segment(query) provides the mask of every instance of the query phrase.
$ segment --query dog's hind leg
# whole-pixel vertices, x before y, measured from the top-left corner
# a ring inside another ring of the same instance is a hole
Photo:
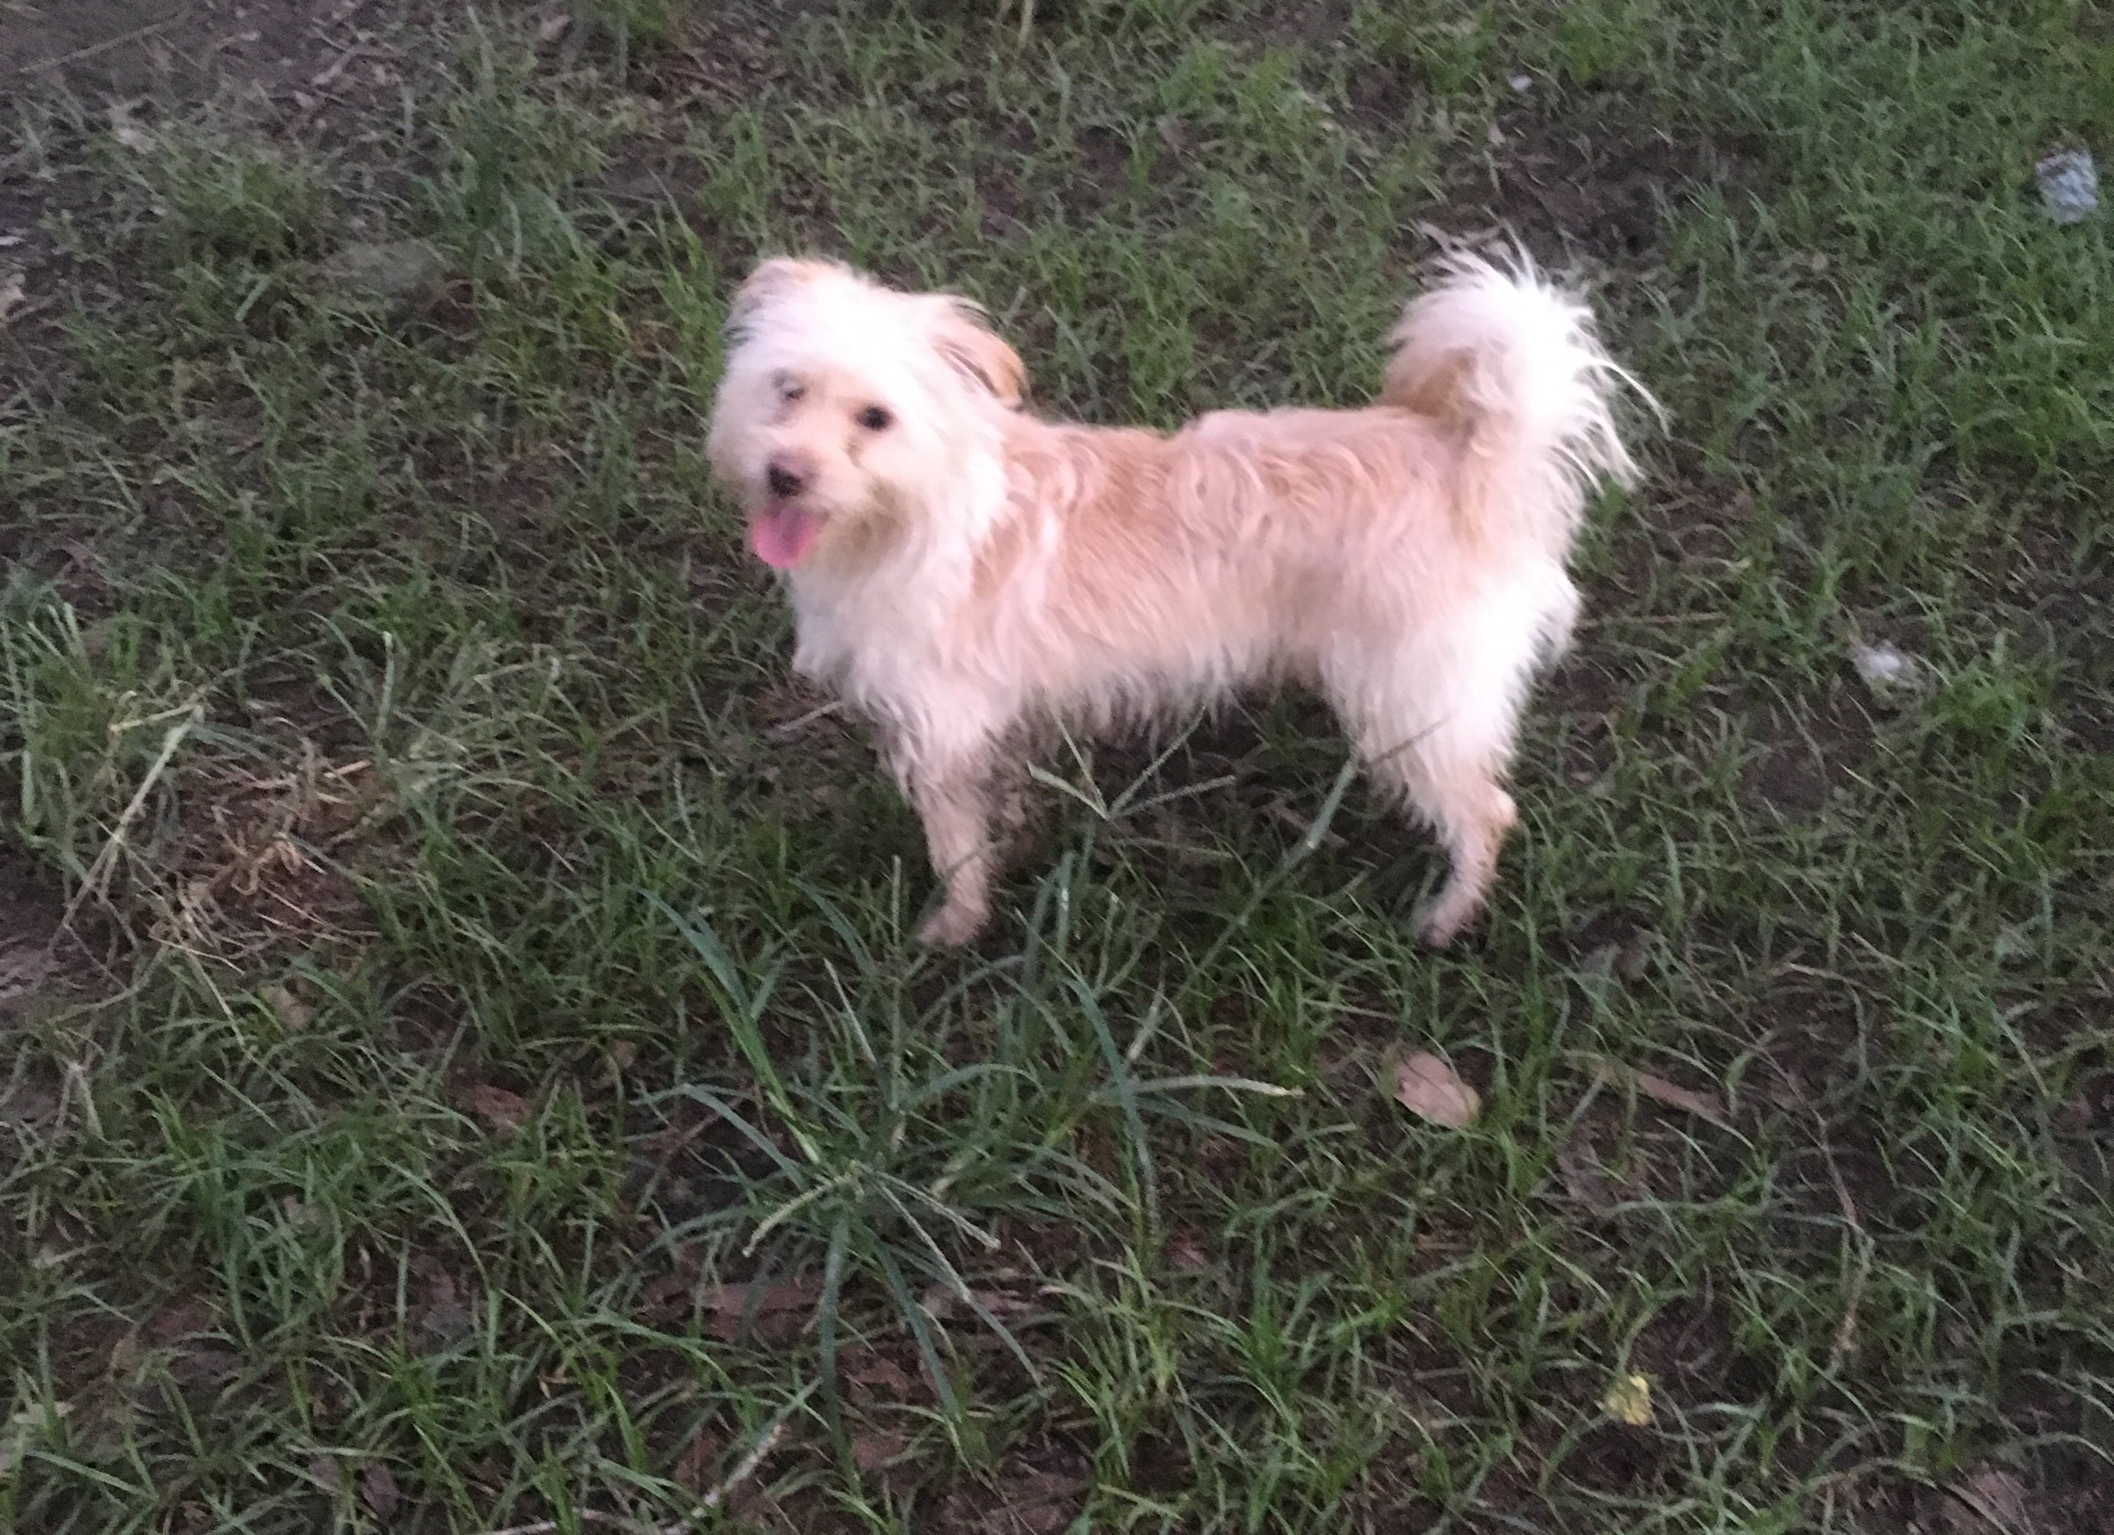
[[[1481,913],[1495,879],[1501,845],[1519,817],[1515,803],[1503,786],[1517,731],[1519,712],[1540,645],[1531,626],[1513,621],[1463,625],[1381,651],[1346,647],[1325,659],[1323,681],[1374,782],[1397,795],[1438,834],[1450,857],[1450,876],[1418,920],[1418,937],[1433,948],[1447,945]]]
[[[1406,739],[1399,718],[1350,720],[1366,770],[1381,789],[1402,800],[1418,819],[1430,825],[1445,847],[1451,863],[1447,880],[1416,921],[1419,940],[1432,947],[1446,946],[1481,913],[1496,877],[1500,847],[1517,820],[1516,804],[1502,786],[1505,744],[1438,726]]]
[[[1451,871],[1437,896],[1417,919],[1418,938],[1430,947],[1445,947],[1482,912],[1496,878],[1499,852],[1505,837],[1518,820],[1515,803],[1484,764],[1465,761],[1426,764],[1412,793],[1420,811],[1433,824],[1448,851]]]

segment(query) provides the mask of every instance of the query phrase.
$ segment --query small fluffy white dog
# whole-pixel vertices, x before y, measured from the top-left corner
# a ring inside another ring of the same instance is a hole
[[[1580,602],[1565,567],[1595,479],[1635,474],[1609,411],[1616,369],[1596,342],[1588,309],[1534,274],[1461,258],[1401,319],[1378,402],[1360,409],[1209,413],[1173,435],[1045,421],[1024,411],[1025,366],[965,299],[890,290],[836,263],[778,258],[762,262],[737,293],[708,445],[714,467],[747,507],[751,550],[789,578],[800,671],[830,684],[877,723],[887,757],[921,818],[946,900],[919,932],[926,943],[963,943],[987,922],[994,867],[994,774],[1037,722],[1089,729],[1186,710],[1255,682],[1303,681],[1328,697],[1371,775],[1436,829],[1451,857],[1450,879],[1420,920],[1424,940],[1443,945],[1482,909],[1516,808],[1503,784],[1532,675],[1566,645]]]

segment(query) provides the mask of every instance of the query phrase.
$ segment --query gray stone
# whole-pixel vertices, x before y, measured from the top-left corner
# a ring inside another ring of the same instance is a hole
[[[439,250],[422,239],[349,244],[320,264],[316,273],[329,298],[354,307],[377,307],[403,312],[414,311],[439,299],[447,273],[447,262]]]

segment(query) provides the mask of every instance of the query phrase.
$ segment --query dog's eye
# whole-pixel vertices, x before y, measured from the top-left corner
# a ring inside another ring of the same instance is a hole
[[[778,389],[782,400],[789,403],[799,401],[806,393],[806,386],[796,380],[787,378],[779,381]]]
[[[879,432],[888,428],[893,423],[893,417],[884,407],[870,406],[857,413],[856,422],[867,431]]]

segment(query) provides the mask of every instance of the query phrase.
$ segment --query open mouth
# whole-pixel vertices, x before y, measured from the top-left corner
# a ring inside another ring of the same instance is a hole
[[[752,518],[749,527],[750,547],[757,557],[773,568],[788,570],[799,564],[811,551],[821,532],[825,518],[823,514],[797,502],[774,499]]]

